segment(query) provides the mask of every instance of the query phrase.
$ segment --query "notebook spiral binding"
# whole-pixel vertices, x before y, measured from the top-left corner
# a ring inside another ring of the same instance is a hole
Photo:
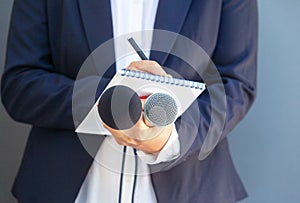
[[[153,81],[157,82],[164,83],[172,85],[176,85],[184,87],[193,88],[203,90],[204,87],[205,89],[205,84],[203,83],[187,80],[169,77],[158,75],[156,75],[144,72],[133,70],[122,69],[120,72],[121,76],[132,77],[140,79]]]

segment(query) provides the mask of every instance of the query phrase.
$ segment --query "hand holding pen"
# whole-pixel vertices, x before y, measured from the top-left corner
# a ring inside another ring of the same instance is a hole
[[[132,62],[127,68],[127,69],[132,70],[134,70],[146,72],[153,74],[171,77],[171,75],[167,74],[164,70],[156,61],[150,60],[147,57],[141,48],[137,43],[131,36],[129,39],[128,37],[128,41],[139,56],[140,57],[142,61]]]

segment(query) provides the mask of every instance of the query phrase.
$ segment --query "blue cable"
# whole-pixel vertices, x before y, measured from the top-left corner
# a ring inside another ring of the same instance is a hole
[[[136,149],[133,148],[135,159],[135,168],[134,179],[132,191],[132,197],[131,202],[134,203],[134,197],[136,185],[137,179],[138,162],[138,158],[137,154]]]
[[[124,145],[123,150],[122,164],[121,169],[120,181],[119,190],[119,198],[118,202],[121,203],[122,201],[122,192],[123,178],[125,163],[126,153],[127,147],[125,146]]]

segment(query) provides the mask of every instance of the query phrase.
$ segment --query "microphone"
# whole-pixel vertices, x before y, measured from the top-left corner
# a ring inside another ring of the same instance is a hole
[[[104,123],[105,123],[110,127],[117,130],[123,130],[128,129],[135,125],[141,117],[142,111],[142,106],[140,98],[135,91],[130,88],[125,86],[120,85],[118,86],[114,86],[108,89],[104,92],[100,98],[98,105],[98,111],[99,115]],[[154,93],[148,97],[145,103],[144,108],[144,118],[145,122],[149,127],[154,126],[161,127],[166,126],[172,123],[176,120],[178,109],[176,102],[170,95],[162,93]]]
[[[130,88],[121,85],[111,87],[104,92],[100,98],[98,105],[98,111],[99,115],[104,123],[110,127],[117,130],[124,130],[130,128],[136,124],[141,117],[142,109],[142,104],[140,99],[136,92]]]
[[[178,111],[178,107],[175,100],[170,95],[162,93],[155,93],[151,95],[147,98],[147,99],[144,106],[144,117],[145,121],[148,126],[156,126],[161,127],[169,125],[175,121],[177,116]]]

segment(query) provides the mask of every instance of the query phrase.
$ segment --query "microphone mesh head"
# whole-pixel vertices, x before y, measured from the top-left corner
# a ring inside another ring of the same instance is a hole
[[[157,93],[153,94],[147,99],[144,107],[144,111],[145,117],[149,122],[155,126],[166,126],[174,122],[176,118],[178,110],[178,108],[176,102],[170,95],[161,93]]]

